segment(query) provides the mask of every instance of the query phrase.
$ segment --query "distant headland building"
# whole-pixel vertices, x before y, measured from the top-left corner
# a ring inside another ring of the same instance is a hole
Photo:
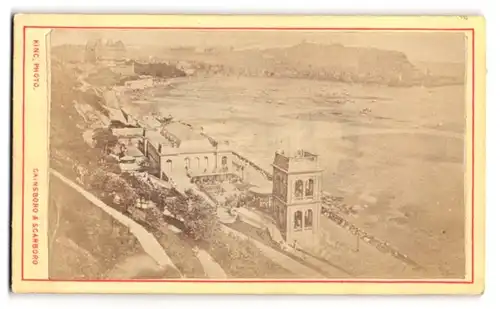
[[[122,76],[131,76],[135,75],[135,65],[134,61],[129,61],[126,57],[127,48],[122,41],[115,41],[102,39],[96,40],[88,41],[85,47],[85,60],[88,62],[94,63],[106,66],[113,72]]]
[[[87,42],[85,49],[86,60],[90,62],[112,61],[112,62],[125,60],[126,48],[122,41],[115,41],[103,39],[99,39],[97,40],[92,40]]]

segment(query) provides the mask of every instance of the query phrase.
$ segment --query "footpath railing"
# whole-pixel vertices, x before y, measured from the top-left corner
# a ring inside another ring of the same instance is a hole
[[[271,181],[272,179],[272,174],[253,162],[248,158],[234,151],[232,151],[232,154],[245,163],[246,163],[258,171],[265,176],[267,180]]]

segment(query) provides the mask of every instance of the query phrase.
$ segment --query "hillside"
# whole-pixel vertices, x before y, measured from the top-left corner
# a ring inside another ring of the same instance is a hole
[[[165,278],[178,277],[177,271],[170,268],[163,270],[146,254],[136,238],[125,226],[112,218],[106,213],[66,186],[57,177],[50,177],[50,193],[49,212],[54,215],[49,216],[49,278],[54,279],[114,279],[124,277],[118,271],[122,269],[121,265],[139,259],[148,263],[134,263],[124,278]]]
[[[143,64],[135,62],[134,69],[135,73],[139,75],[148,75],[156,77],[167,78],[182,77],[187,76],[185,72],[172,65],[164,63],[155,63]]]
[[[114,269],[117,263],[121,263],[130,258],[145,255],[141,246],[127,228],[96,207],[76,193],[69,190],[57,178],[51,178],[49,187],[51,198],[49,204],[50,213],[55,215],[49,216],[49,231],[50,253],[49,276],[54,279],[97,279],[101,278]],[[66,68],[58,61],[52,61],[52,99],[50,113],[51,122],[50,137],[50,166],[66,175],[74,176],[73,165],[79,163],[91,166],[96,165],[99,151],[88,146],[83,140],[82,133],[88,125],[75,109],[75,102],[82,104],[87,104],[97,109],[100,105],[98,99],[92,92],[84,92],[77,90],[79,84],[73,71]]]
[[[51,178],[50,189],[50,206],[49,230],[50,252],[49,272],[51,278],[67,279],[134,278],[168,278],[178,276],[176,272],[171,269],[164,270],[156,268],[154,263],[127,228],[65,185],[56,178]],[[81,167],[88,171],[94,171],[103,167],[102,154],[99,149],[90,147],[82,137],[92,126],[90,114],[105,116],[102,110],[103,99],[88,89],[84,93],[74,71],[55,59],[52,63],[52,95],[51,110],[50,163],[51,167],[72,180],[77,180],[75,165]],[[169,231],[165,232],[150,226],[145,227],[154,235],[179,269],[187,276],[201,278],[206,276],[199,260],[193,254],[193,247],[198,246],[205,249],[230,277],[245,278],[286,278],[296,276],[261,252],[255,244],[218,231],[202,240],[195,239],[186,232],[178,235]],[[115,176],[123,182],[108,182],[108,186],[118,185],[121,189],[128,184],[124,179]],[[204,226],[203,216],[196,216],[193,220],[197,226]],[[98,192],[104,185],[98,185],[94,194],[101,197]],[[111,206],[114,202],[109,200],[105,203]],[[85,105],[88,113],[82,113]],[[189,213],[195,213],[192,207]],[[115,191],[112,187],[109,191]]]
[[[199,50],[195,48],[169,48],[140,50],[130,49],[122,52],[130,59],[143,58],[153,58],[172,63],[188,63],[190,68],[198,75],[209,75],[267,77],[298,78],[368,84],[376,84],[394,86],[426,86],[431,87],[449,85],[459,85],[464,83],[465,64],[461,63],[425,62],[412,63],[403,52],[364,47],[351,47],[338,44],[320,44],[304,42],[293,46],[276,48],[236,50],[232,48],[216,48]],[[184,70],[167,63],[141,64],[136,62],[135,72],[139,75],[149,75],[172,78],[187,76]],[[52,52],[62,60],[70,62],[80,62],[84,59],[85,47],[81,46],[64,45],[55,47]]]
[[[232,50],[208,50],[200,53],[194,50],[185,50],[169,49],[165,51],[172,59],[192,62],[198,74],[219,75],[231,75],[264,77],[302,78],[318,80],[328,80],[353,83],[361,83],[380,84],[394,86],[438,86],[463,83],[463,74],[456,70],[452,70],[441,76],[441,71],[435,64],[431,75],[426,68],[419,67],[409,61],[406,55],[401,52],[361,47],[349,47],[338,44],[325,45],[306,42],[289,47],[262,49]]]

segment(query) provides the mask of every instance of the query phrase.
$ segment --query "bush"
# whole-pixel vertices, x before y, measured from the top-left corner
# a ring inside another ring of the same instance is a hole
[[[101,167],[106,171],[116,174],[121,174],[121,169],[119,165],[119,161],[114,157],[109,155],[107,155],[103,157],[101,161]]]
[[[173,200],[167,198],[172,196],[171,192],[167,189],[163,188],[144,188],[135,177],[126,176],[129,181],[138,192],[139,196],[146,196],[157,205],[158,209],[163,213],[165,209],[169,211],[175,219],[183,221],[184,231],[186,234],[195,240],[205,239],[209,239],[213,233],[218,227],[218,220],[215,209],[198,196],[192,193],[186,198],[182,196],[178,196]]]
[[[196,240],[203,240],[210,239],[214,232],[218,230],[218,219],[214,209],[205,203],[191,203],[183,217],[186,228],[186,234]]]
[[[122,175],[123,179],[132,187],[138,196],[142,201],[147,201],[152,200],[152,194],[154,190],[153,190],[152,186],[147,183],[133,174],[129,173],[125,173],[123,174]]]
[[[138,196],[134,191],[134,190],[126,181],[116,174],[110,173],[102,169],[97,169],[89,178],[89,182],[88,186],[94,191],[98,192],[103,201],[120,211],[125,213],[129,206],[135,206]]]
[[[94,139],[96,143],[96,147],[101,149],[104,153],[108,153],[109,149],[116,146],[118,143],[118,137],[114,135],[113,134],[112,130],[108,128],[99,128],[94,131],[93,135],[93,139]]]

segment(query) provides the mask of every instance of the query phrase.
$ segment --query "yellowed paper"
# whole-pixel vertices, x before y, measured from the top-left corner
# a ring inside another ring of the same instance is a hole
[[[16,15],[14,36],[13,203],[12,279],[15,292],[86,293],[226,293],[276,294],[481,294],[484,288],[484,174],[485,54],[484,18],[476,17],[193,16],[89,15]]]

